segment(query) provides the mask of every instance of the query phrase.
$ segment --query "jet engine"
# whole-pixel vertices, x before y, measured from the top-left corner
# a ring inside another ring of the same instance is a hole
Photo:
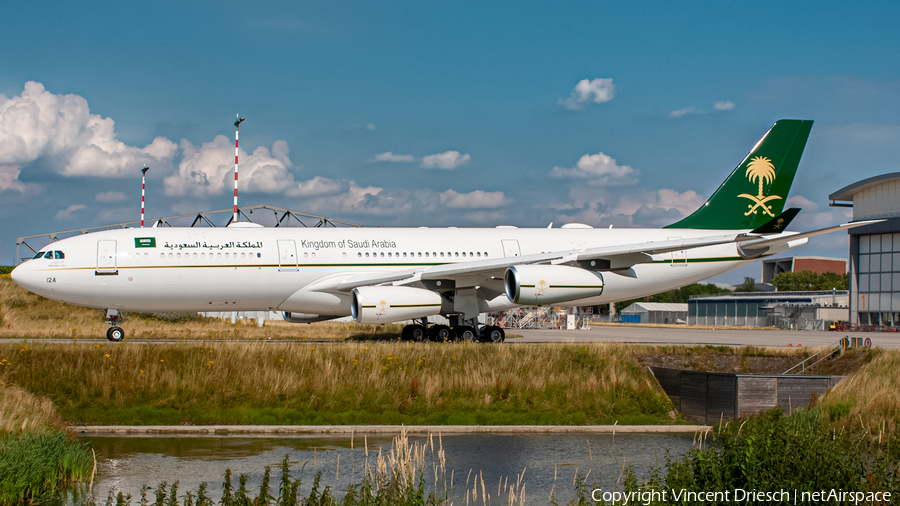
[[[435,292],[419,288],[395,286],[365,286],[353,289],[351,309],[353,319],[359,323],[387,323],[417,318],[422,318],[440,313],[442,302],[441,296]]]
[[[508,267],[505,276],[505,291],[509,300],[517,304],[526,305],[544,305],[598,296],[603,292],[603,278],[601,273],[576,267],[553,265],[521,265]]]

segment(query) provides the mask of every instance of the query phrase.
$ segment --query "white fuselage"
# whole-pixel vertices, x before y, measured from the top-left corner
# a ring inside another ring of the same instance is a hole
[[[72,237],[48,245],[43,251],[62,251],[64,259],[36,258],[14,269],[13,279],[29,290],[49,298],[81,306],[132,311],[231,311],[274,310],[342,316],[351,314],[349,294],[306,292],[323,279],[350,278],[364,274],[523,255],[708,236],[720,231],[675,229],[368,228],[142,228],[105,231]],[[607,303],[658,293],[725,273],[753,260],[743,260],[732,243],[653,256],[653,262],[634,265],[635,278],[605,271],[603,292],[600,296],[553,305],[583,306]],[[491,310],[515,307],[503,294],[488,302]]]

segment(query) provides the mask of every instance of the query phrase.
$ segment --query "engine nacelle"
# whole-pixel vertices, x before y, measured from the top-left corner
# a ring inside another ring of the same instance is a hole
[[[506,272],[504,281],[506,294],[510,301],[523,305],[546,305],[602,295],[603,287],[603,278],[601,273],[576,267],[553,265],[522,265],[509,267]]]
[[[387,323],[417,318],[421,318],[441,313],[442,298],[438,293],[423,289],[410,287],[392,286],[366,286],[353,289],[351,309],[353,319],[359,323]]]
[[[304,323],[308,324],[314,322],[332,320],[341,316],[311,314],[307,313],[287,312],[283,312],[283,317],[286,322],[293,323]]]

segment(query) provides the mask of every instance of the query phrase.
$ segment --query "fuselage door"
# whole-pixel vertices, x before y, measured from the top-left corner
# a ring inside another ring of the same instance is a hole
[[[97,244],[97,270],[95,271],[95,275],[117,275],[116,248],[116,240],[99,240]]]
[[[501,240],[504,252],[504,257],[516,257],[521,256],[518,240],[508,239],[505,240]]]
[[[279,253],[279,271],[296,271],[298,268],[298,259],[295,241],[293,240],[277,240],[277,242]]]

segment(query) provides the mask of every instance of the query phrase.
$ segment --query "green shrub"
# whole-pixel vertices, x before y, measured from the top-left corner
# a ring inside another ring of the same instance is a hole
[[[709,437],[701,436],[702,444],[678,460],[667,459],[664,470],[654,469],[647,480],[640,483],[629,469],[626,481],[626,491],[672,490],[713,491],[754,490],[762,492],[798,491],[797,504],[814,504],[810,498],[804,499],[801,493],[823,490],[839,490],[857,492],[890,492],[895,497],[900,491],[900,482],[897,478],[898,462],[890,450],[896,440],[885,446],[869,442],[863,436],[833,429],[824,423],[822,411],[815,409],[799,409],[786,418],[780,408],[776,408],[762,415],[750,418],[742,423],[730,422],[717,433],[711,432]]]
[[[852,403],[846,401],[844,402],[838,402],[834,404],[827,407],[829,419],[833,422],[838,420],[843,417],[848,415],[852,407]]]

